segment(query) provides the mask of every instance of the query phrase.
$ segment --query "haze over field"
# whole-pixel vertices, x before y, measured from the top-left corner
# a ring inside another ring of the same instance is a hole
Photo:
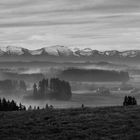
[[[135,95],[139,103],[139,92],[140,76],[139,74],[140,70],[138,67],[131,65],[122,65],[109,63],[105,62],[91,63],[71,63],[67,62],[63,63],[45,62],[2,62],[0,65],[0,81],[4,82],[4,80],[9,79],[13,81],[16,80],[18,81],[23,80],[26,85],[26,91],[19,89],[6,90],[2,87],[6,85],[1,85],[0,89],[0,93],[1,97],[5,97],[9,99],[14,99],[18,102],[23,102],[26,106],[31,105],[38,105],[41,107],[45,106],[46,103],[54,105],[54,107],[58,107],[62,108],[69,107],[79,107],[83,103],[88,106],[104,106],[121,105],[125,95]],[[47,99],[45,100],[40,99],[36,100],[32,99],[28,99],[28,95],[29,96],[33,95],[33,85],[34,83],[38,84],[41,79],[45,78],[60,77],[64,70],[75,68],[81,70],[85,73],[81,74],[85,76],[80,78],[84,80],[82,81],[75,77],[77,76],[72,77],[72,75],[70,80],[65,77],[62,78],[66,80],[70,83],[72,92],[72,97],[69,101],[51,100]],[[129,76],[123,83],[123,74],[121,77],[122,79],[118,80],[115,78],[117,73],[119,78],[119,71],[128,72]],[[99,75],[98,77],[98,73],[102,72],[102,77]],[[106,80],[106,71],[109,77]],[[90,74],[88,71],[94,72]],[[92,74],[97,76],[89,76]],[[111,72],[115,70],[117,72]],[[91,77],[90,79],[87,77]]]

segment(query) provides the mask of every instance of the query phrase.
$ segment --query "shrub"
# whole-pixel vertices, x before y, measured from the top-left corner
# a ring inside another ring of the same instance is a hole
[[[125,96],[124,99],[123,106],[136,105],[137,105],[137,101],[136,101],[135,97],[129,96]]]

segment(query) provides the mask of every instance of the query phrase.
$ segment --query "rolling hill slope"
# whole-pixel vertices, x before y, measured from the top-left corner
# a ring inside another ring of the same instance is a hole
[[[88,108],[82,109],[78,108],[72,109],[62,109],[44,110],[13,112],[0,112],[0,139],[3,140],[46,140],[46,139],[53,140],[58,140],[62,139],[66,140],[70,139],[71,140],[97,140],[101,139],[106,140],[112,140],[110,139],[117,140],[139,140],[140,134],[140,106],[136,106],[132,107],[116,107],[94,108]]]

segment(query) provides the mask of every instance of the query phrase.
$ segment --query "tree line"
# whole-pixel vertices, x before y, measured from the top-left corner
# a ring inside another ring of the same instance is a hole
[[[123,106],[136,105],[137,105],[137,101],[136,101],[135,97],[131,96],[125,96],[124,99]]]
[[[25,111],[36,110],[40,110],[40,107],[38,106],[32,106],[30,105],[27,109],[26,106],[21,104],[22,103],[17,104],[14,100],[9,101],[11,100],[7,100],[4,98],[0,98],[0,111]],[[53,105],[50,105],[46,104],[45,108],[41,108],[43,109],[50,110],[54,108]]]
[[[6,98],[1,99],[0,97],[0,111],[19,111],[26,110],[26,107],[20,103],[19,105],[13,100],[11,101],[4,99]]]
[[[129,80],[129,73],[124,71],[120,71],[108,70],[92,69],[82,69],[74,68],[70,68],[68,69],[67,69],[61,72],[62,73],[58,76],[61,78],[65,80],[74,81],[90,81],[95,82],[112,81],[120,81],[125,82]]]
[[[30,110],[28,111],[33,110],[40,110],[40,107],[39,106],[35,106],[33,107],[30,105],[27,110],[26,107],[20,103],[19,105],[13,100],[10,101],[5,99],[6,98],[0,98],[0,111],[23,111]],[[137,105],[137,101],[136,101],[135,97],[131,96],[125,96],[124,99],[123,106],[136,105]],[[55,108],[51,105],[46,104],[45,108],[41,108],[44,109],[51,110]],[[82,109],[85,109],[85,105],[83,103],[81,106]]]
[[[71,87],[69,83],[69,82],[62,80],[61,80],[58,78],[52,78],[50,79],[44,79],[38,82],[40,83],[36,84],[36,82],[33,86],[33,96],[37,98],[47,98],[52,99],[65,100],[69,100],[71,97],[72,96]]]

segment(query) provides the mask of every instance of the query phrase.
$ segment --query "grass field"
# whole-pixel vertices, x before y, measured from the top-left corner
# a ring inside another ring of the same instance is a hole
[[[17,112],[0,112],[0,140],[74,140],[130,140],[139,140],[140,136],[140,106],[136,106],[134,107],[107,107],[93,108],[89,108],[81,109],[83,108],[64,109],[42,110],[29,111]]]

